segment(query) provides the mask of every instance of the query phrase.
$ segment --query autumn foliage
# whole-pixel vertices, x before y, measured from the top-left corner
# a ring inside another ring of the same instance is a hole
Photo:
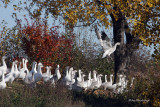
[[[22,40],[23,42],[22,46],[25,51],[25,52],[31,60],[34,60],[38,62],[40,61],[41,62],[45,65],[51,65],[52,67],[56,65],[57,64],[62,64],[62,68],[69,64],[71,61],[71,55],[73,40],[73,35],[68,36],[64,35],[60,35],[58,32],[58,26],[54,26],[50,28],[43,22],[35,22],[30,25],[28,21],[26,22],[29,24],[22,29],[21,30],[22,34],[23,32],[23,36]]]

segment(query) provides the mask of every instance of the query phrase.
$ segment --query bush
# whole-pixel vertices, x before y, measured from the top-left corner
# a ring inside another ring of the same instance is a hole
[[[45,22],[36,21],[34,22],[30,25],[28,21],[27,20],[27,25],[20,29],[19,32],[22,38],[22,46],[25,52],[32,62],[34,60],[38,62],[42,62],[44,65],[44,66],[49,65],[51,65],[53,69],[56,67],[56,64],[60,64],[61,66],[61,68],[63,68],[70,64],[71,60],[71,54],[73,42],[73,35],[67,36],[69,35],[60,35],[58,32],[58,26],[54,26],[50,28],[46,24]]]

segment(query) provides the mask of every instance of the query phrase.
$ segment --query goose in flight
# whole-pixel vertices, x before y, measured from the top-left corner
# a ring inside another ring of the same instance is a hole
[[[120,44],[118,41],[113,47],[110,40],[107,35],[103,30],[101,35],[100,33],[99,33],[96,25],[95,30],[96,34],[98,39],[99,40],[102,47],[104,51],[102,58],[106,58],[104,57],[109,56],[116,50],[117,45],[121,45]]]

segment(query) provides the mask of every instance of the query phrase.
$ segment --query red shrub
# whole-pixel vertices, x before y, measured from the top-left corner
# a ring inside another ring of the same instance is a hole
[[[73,40],[73,35],[70,36],[60,35],[57,31],[59,27],[57,26],[53,26],[53,27],[49,29],[47,25],[44,24],[46,23],[41,22],[35,23],[34,21],[34,23],[30,25],[29,22],[25,27],[21,29],[22,33],[25,35],[22,40],[23,42],[22,46],[25,52],[31,59],[32,60],[34,60],[38,62],[40,61],[41,62],[45,65],[51,65],[53,68],[56,64],[60,64],[62,68],[69,64],[71,61],[71,55]]]

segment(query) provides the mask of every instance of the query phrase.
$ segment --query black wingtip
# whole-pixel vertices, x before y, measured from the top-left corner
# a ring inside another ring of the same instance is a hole
[[[104,39],[108,36],[107,35],[103,30],[102,32],[102,36],[101,36],[103,41],[104,40],[106,40]]]
[[[97,25],[94,26],[96,32],[98,29]]]

